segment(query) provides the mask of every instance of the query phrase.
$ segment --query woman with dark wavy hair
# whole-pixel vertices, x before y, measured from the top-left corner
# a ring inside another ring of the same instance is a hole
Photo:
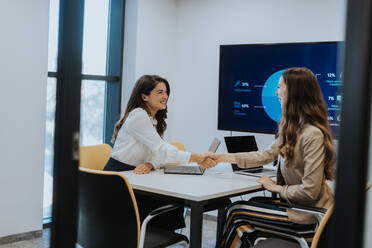
[[[133,89],[123,117],[116,123],[112,140],[114,144],[111,154],[110,159],[103,170],[117,171],[134,170],[134,173],[141,174],[149,173],[153,169],[157,168],[166,163],[181,163],[196,162],[201,163],[204,159],[206,155],[194,154],[181,151],[166,142],[162,138],[167,126],[165,120],[167,117],[167,103],[170,92],[169,84],[167,80],[156,75],[144,75],[138,79]]]
[[[211,157],[218,162],[224,162],[237,163],[239,167],[246,168],[267,164],[278,159],[277,179],[275,183],[270,177],[263,177],[257,180],[267,190],[280,195],[281,200],[291,204],[297,204],[305,206],[324,208],[329,208],[334,202],[333,194],[326,181],[334,179],[334,173],[335,153],[330,129],[327,117],[327,111],[317,79],[308,68],[290,68],[283,72],[278,84],[277,95],[281,104],[282,116],[278,126],[278,137],[269,148],[256,152],[228,154],[216,154]],[[304,214],[277,206],[272,198],[256,197],[248,201],[240,201],[232,204],[227,211],[227,216],[222,243],[223,247],[235,247],[236,243],[243,242],[253,245],[257,234],[251,221],[264,221],[288,227],[298,224],[311,224],[316,221],[311,214]],[[246,221],[243,228],[234,218],[233,211],[244,205],[244,214]]]
[[[112,140],[114,144],[109,160],[103,170],[110,171],[122,171],[133,170],[137,174],[144,174],[148,173],[153,169],[159,168],[166,163],[183,163],[194,162],[206,164],[211,163],[215,163],[211,160],[205,159],[207,154],[196,154],[181,151],[164,141],[162,137],[167,127],[165,120],[167,117],[167,103],[170,92],[169,84],[167,80],[156,75],[144,75],[138,79],[133,89],[123,117],[116,123]],[[182,209],[180,209],[164,215],[151,221],[151,225],[166,228],[172,230],[185,227]],[[136,195],[136,199],[139,207],[140,217],[142,221],[153,209],[171,203],[164,200]]]

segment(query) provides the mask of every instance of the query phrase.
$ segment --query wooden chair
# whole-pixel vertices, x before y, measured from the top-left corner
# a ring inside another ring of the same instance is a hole
[[[297,230],[293,230],[285,228],[281,228],[276,226],[265,225],[260,223],[254,223],[255,229],[261,232],[273,236],[260,242],[253,247],[256,248],[309,248],[308,242],[308,238],[304,238],[301,233],[308,233],[314,232],[314,235],[311,241],[311,248],[317,248],[319,243],[320,238],[333,212],[334,206],[332,206],[327,210],[319,208],[314,208],[298,206],[289,207],[289,208],[301,212],[314,214],[318,222],[314,229],[310,227],[308,230],[301,230],[301,232]]]
[[[104,167],[109,159],[111,150],[111,146],[107,144],[101,144],[97,145],[85,146],[80,146],[80,154],[79,166],[82,167],[90,169],[99,170],[103,170]]]
[[[79,167],[79,173],[78,230],[78,244],[86,248],[110,247],[141,248],[155,248],[166,247],[174,245],[184,245],[186,248],[189,240],[183,235],[175,233],[171,231],[154,228],[146,228],[151,219],[156,216],[178,208],[176,205],[167,205],[152,211],[144,221],[141,228],[138,209],[135,197],[132,188],[126,178],[121,174],[117,172],[95,170]]]
[[[256,229],[265,232],[270,232],[273,234],[278,236],[280,238],[269,238],[261,242],[254,246],[254,248],[298,248],[309,247],[305,239],[301,237],[301,235],[294,230],[286,230],[286,231],[275,229],[268,227],[259,227]],[[320,244],[321,237],[332,214],[335,206],[331,206],[326,212],[324,209],[311,208],[298,206],[293,206],[292,209],[306,213],[313,213],[316,217],[318,221],[318,225],[316,226],[315,233],[312,240],[310,248],[317,248]],[[367,181],[366,186],[366,192],[371,188],[371,183]],[[280,237],[284,238],[286,239],[281,239]]]

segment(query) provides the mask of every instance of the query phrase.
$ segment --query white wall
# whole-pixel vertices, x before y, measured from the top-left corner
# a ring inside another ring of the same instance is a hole
[[[137,46],[137,29],[138,21],[137,23],[138,15],[138,4],[137,0],[127,0],[125,6],[124,39],[123,72],[122,95],[121,108],[124,113],[126,103],[130,97],[130,93],[132,89],[137,76],[136,73],[136,60],[137,52],[136,54]]]
[[[230,132],[217,130],[217,113],[219,58],[219,44],[226,44],[271,43],[276,42],[298,42],[344,40],[344,0],[280,0],[155,0],[131,0],[138,3],[136,20],[137,54],[131,57],[124,69],[135,64],[137,70],[124,77],[123,106],[128,99],[126,94],[130,94],[134,79],[145,73],[157,73],[171,80],[171,95],[169,100],[168,139],[182,141],[188,150],[195,152],[205,152],[214,136],[220,137],[229,136]],[[270,144],[273,139],[272,135],[255,134],[260,149]],[[223,146],[218,151],[223,153],[227,149]],[[127,37],[135,34],[126,30]],[[133,47],[124,47],[125,51]],[[130,82],[126,81],[126,77],[130,77]]]
[[[1,0],[0,5],[0,28],[1,32],[0,49],[0,114],[1,118],[0,133],[0,237],[42,229],[42,209],[44,162],[44,150],[46,99],[48,35],[48,22],[49,0]]]
[[[122,104],[122,110],[124,111],[135,81],[143,74],[157,74],[167,78],[170,82],[174,82],[176,44],[175,42],[177,11],[177,2],[173,0],[126,0],[126,7],[125,31],[124,50],[124,56]],[[167,124],[171,125],[169,119]]]
[[[329,1],[257,0],[246,1],[242,0],[228,1],[222,0],[184,1],[180,0],[178,8],[177,59],[176,63],[177,67],[176,82],[173,87],[175,103],[178,110],[172,116],[175,120],[171,128],[184,130],[187,128],[188,132],[180,133],[180,139],[184,141],[187,147],[194,148],[199,152],[208,147],[208,142],[216,135],[229,135],[229,132],[216,132],[217,126],[218,86],[219,64],[219,44],[238,44],[263,43],[338,40],[343,39],[343,14],[341,1]],[[257,140],[260,148],[266,147],[273,139],[273,135],[256,135]],[[184,116],[193,116],[190,121],[185,121]],[[194,100],[189,101],[192,93]],[[193,121],[194,118],[201,121]],[[195,132],[194,136],[189,134]]]

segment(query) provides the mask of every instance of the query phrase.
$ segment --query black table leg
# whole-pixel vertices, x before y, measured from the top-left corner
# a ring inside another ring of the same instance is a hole
[[[203,215],[203,208],[202,204],[196,203],[192,203],[191,206],[191,213],[190,234],[190,248],[201,248],[202,242],[202,235]]]
[[[223,230],[223,229],[225,222],[225,208],[220,208],[219,210],[218,208],[217,224],[216,239],[216,243],[215,248],[220,248],[220,243]]]

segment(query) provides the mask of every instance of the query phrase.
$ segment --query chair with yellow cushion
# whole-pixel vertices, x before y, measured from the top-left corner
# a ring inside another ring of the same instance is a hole
[[[176,147],[180,150],[182,151],[186,151],[185,147],[184,146],[181,142],[167,142],[170,144]],[[179,163],[168,163],[165,165],[179,165]]]
[[[79,166],[82,167],[90,169],[99,170],[103,170],[104,167],[109,159],[111,151],[111,146],[107,144],[98,144],[100,145],[80,146],[80,150],[79,153],[80,155]]]

